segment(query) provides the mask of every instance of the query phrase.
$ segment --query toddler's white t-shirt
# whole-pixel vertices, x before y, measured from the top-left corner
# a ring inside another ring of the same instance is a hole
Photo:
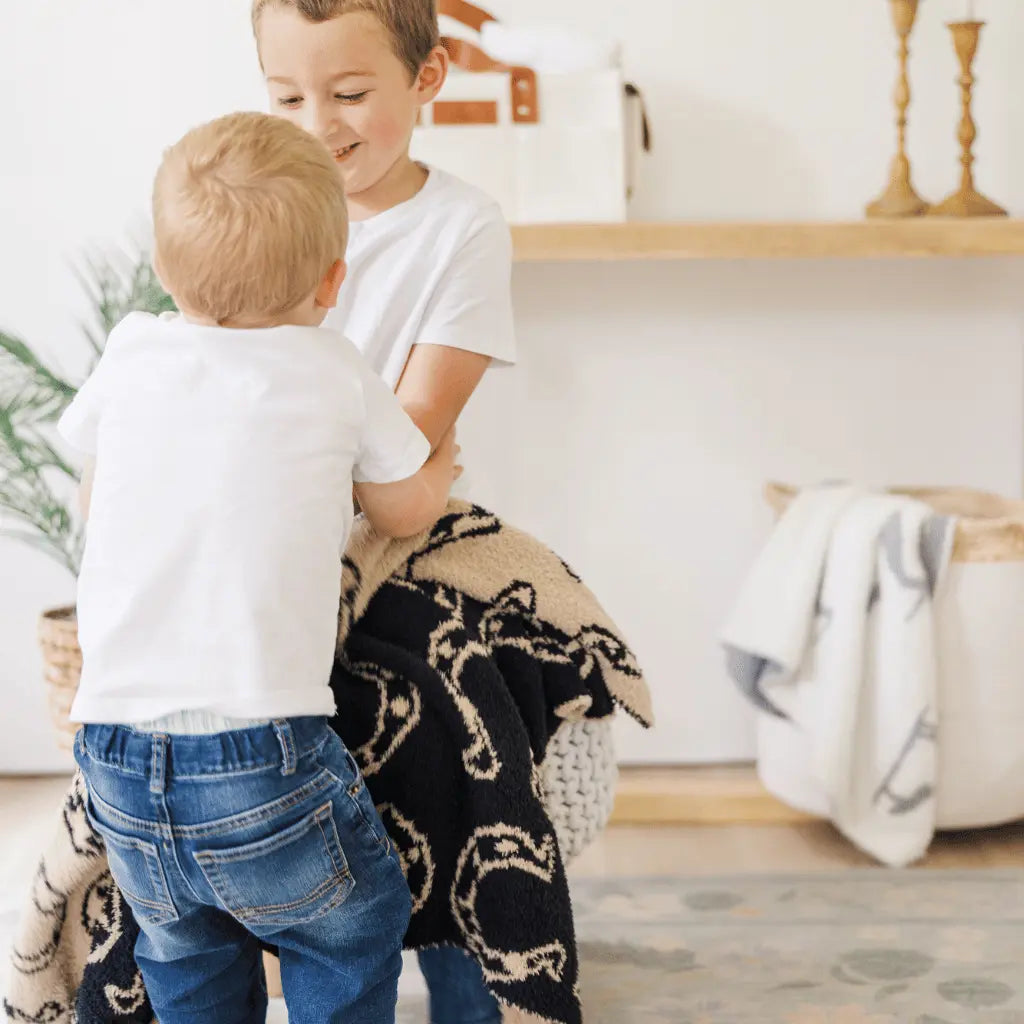
[[[413,345],[419,344],[445,346],[485,355],[502,364],[515,361],[515,347],[511,295],[511,237],[497,202],[480,190],[443,171],[431,167],[426,183],[414,197],[365,221],[351,223],[347,260],[349,270],[336,307],[325,322],[345,333],[389,386],[396,387]]]
[[[59,430],[71,445],[97,458],[78,599],[79,633],[85,664],[70,718],[78,722],[133,723],[192,709],[241,720],[334,713],[328,681],[335,651],[342,553],[352,524],[352,481],[386,483],[410,477],[425,463],[430,447],[388,388],[341,333],[323,328],[288,326],[248,330],[201,326],[177,317],[134,313],[112,331],[101,361],[60,420]]]

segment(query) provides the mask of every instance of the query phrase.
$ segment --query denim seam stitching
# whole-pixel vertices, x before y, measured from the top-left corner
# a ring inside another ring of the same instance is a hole
[[[227,908],[239,921],[295,911],[318,900],[333,887],[338,886],[338,891],[318,912],[316,916],[321,916],[342,903],[354,888],[354,880],[346,860],[344,869],[340,869],[335,852],[335,847],[341,847],[335,826],[333,842],[324,829],[324,819],[329,818],[333,805],[329,802],[314,812],[312,825],[299,835],[305,835],[315,825],[321,833],[334,873],[312,892],[297,900],[286,903],[255,906],[244,904],[239,898],[238,891],[229,878],[221,869],[222,864],[251,859],[242,855],[236,858],[219,857],[213,852],[197,852],[195,858],[203,871],[208,873],[216,882],[215,889],[230,897],[235,906]],[[277,850],[288,843],[281,843],[261,849],[261,853]]]
[[[209,779],[218,780],[235,776],[251,774],[262,772],[279,772],[281,765],[262,762],[254,762],[246,761],[230,768],[213,768],[196,774],[175,772],[173,778],[180,781],[200,781]]]
[[[129,766],[122,761],[105,759],[97,756],[86,748],[83,748],[83,752],[93,762],[104,767],[114,768],[125,773],[142,778],[148,778],[148,772],[144,770],[138,770]]]
[[[125,826],[149,833],[165,839],[169,833],[167,827],[164,823],[141,819],[125,814],[112,806],[90,790],[89,795],[90,800],[101,808],[105,815]]]
[[[337,833],[337,827],[331,819],[333,839],[329,836],[322,819],[318,817],[316,822],[324,841],[325,847],[333,865],[337,878],[351,877],[351,870],[341,848],[340,839]],[[339,863],[336,852],[341,854],[343,866]]]
[[[151,909],[161,911],[172,920],[177,918],[177,909],[171,900],[168,886],[159,861],[159,857],[152,844],[130,837],[113,837],[103,836],[106,843],[112,846],[133,849],[144,857],[149,878],[158,900],[153,900],[139,895],[119,886],[125,894],[133,901]]]
[[[253,859],[252,848],[258,846],[260,853],[272,853],[296,841],[310,831],[320,818],[330,811],[332,805],[329,801],[286,830],[287,835],[280,833],[246,844],[239,850],[217,851],[197,851],[194,858],[201,863],[215,863],[224,864]],[[305,823],[305,828],[299,831],[298,826]],[[314,820],[307,824],[310,817]]]
[[[276,735],[282,750],[283,760],[280,769],[282,775],[289,776],[295,773],[298,761],[296,753],[294,737],[290,724],[286,720],[273,722]]]
[[[239,906],[231,909],[231,913],[241,919],[273,915],[296,911],[318,900],[335,886],[339,895],[347,896],[353,887],[347,886],[353,876],[349,873],[342,876],[333,876],[320,884],[316,890],[301,899],[288,903],[257,906]],[[333,902],[337,897],[333,897],[322,909],[324,913],[342,901]],[[227,886],[228,891],[234,893],[233,887]],[[217,870],[218,877],[224,878]]]
[[[372,837],[386,852],[390,854],[390,837],[382,837],[367,818],[356,796],[357,793],[365,789],[365,785],[359,776],[351,786],[346,785],[330,768],[326,767],[324,769],[346,793],[351,803],[354,807],[364,827],[368,830]]]
[[[163,823],[141,819],[125,814],[90,792],[90,798],[101,807],[105,815],[126,826],[164,838],[183,837],[203,838],[232,831],[264,819],[266,814],[286,810],[338,782],[337,778],[326,769],[322,769],[320,774],[304,786],[266,805],[212,823],[201,825],[173,825],[169,828]]]
[[[324,768],[313,780],[296,790],[267,804],[214,822],[200,825],[172,825],[173,833],[181,838],[204,838],[233,831],[265,820],[268,816],[291,808],[332,785],[334,781],[333,776]]]

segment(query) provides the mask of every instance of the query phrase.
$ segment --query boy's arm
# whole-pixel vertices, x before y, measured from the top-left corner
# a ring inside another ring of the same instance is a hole
[[[417,344],[412,349],[395,393],[405,411],[427,438],[433,449],[455,424],[463,409],[491,362],[490,356],[441,345]]]
[[[448,430],[441,438],[435,450],[416,474],[406,479],[390,483],[359,483],[355,485],[355,495],[361,510],[379,534],[400,538],[413,536],[432,525],[444,512],[452,482],[461,474],[461,467],[456,466],[456,457],[459,450],[454,440],[454,430]]]
[[[428,301],[416,335],[418,343],[413,346],[396,390],[399,401],[433,446],[455,422],[492,360],[514,362],[515,352],[511,294],[512,245],[510,231],[495,203],[477,210],[474,222],[444,271]]]

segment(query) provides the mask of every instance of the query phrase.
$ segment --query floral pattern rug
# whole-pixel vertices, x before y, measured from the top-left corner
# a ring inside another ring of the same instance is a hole
[[[792,876],[739,876],[691,879],[593,881],[575,885],[574,898],[582,960],[582,987],[586,1024],[900,1024],[1024,1024],[1024,872],[978,871],[964,872],[867,870]]]
[[[1024,1024],[1024,871],[905,871],[866,870],[821,874],[576,881],[573,893],[582,958],[582,988],[585,1024]],[[399,1024],[426,1024],[425,1000],[415,986],[403,985]],[[11,908],[0,908],[0,949],[5,957],[16,914]],[[276,1006],[270,1020],[284,1024],[283,1006]]]

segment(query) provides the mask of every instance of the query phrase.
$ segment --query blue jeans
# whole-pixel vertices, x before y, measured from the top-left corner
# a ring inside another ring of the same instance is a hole
[[[462,950],[454,947],[442,947],[423,950],[418,953],[420,967],[429,988],[431,1024],[501,1024],[502,1014],[500,1004],[486,987],[481,969],[475,960]]]
[[[351,755],[319,716],[203,736],[148,734],[122,726],[88,725],[77,734],[74,753],[88,784],[90,821],[105,840],[111,872],[141,928],[134,953],[160,1024],[264,1024],[268,1007],[258,939],[279,947],[283,987],[291,1024],[383,1024],[394,1022],[402,944],[411,912],[410,895],[399,862]]]

